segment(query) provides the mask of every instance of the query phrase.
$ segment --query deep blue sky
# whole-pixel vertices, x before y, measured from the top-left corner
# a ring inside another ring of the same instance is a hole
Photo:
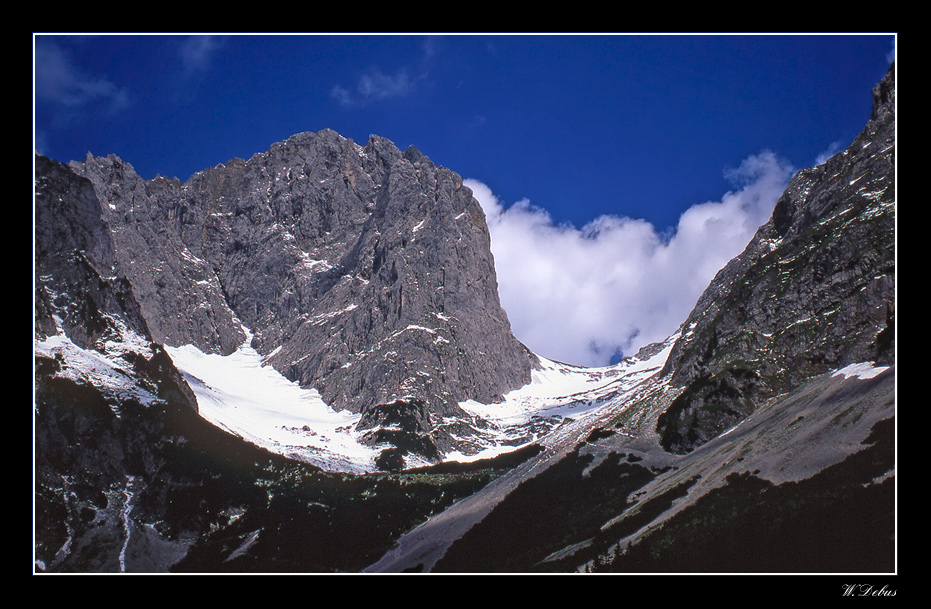
[[[731,187],[723,173],[750,155],[769,149],[798,168],[809,166],[829,146],[848,143],[864,125],[870,110],[870,89],[885,73],[894,43],[893,35],[768,36],[484,35],[395,35],[219,36],[207,39],[184,36],[35,36],[35,148],[60,162],[113,153],[130,162],[145,179],[160,174],[182,178],[236,156],[246,158],[295,133],[331,128],[361,144],[373,133],[392,139],[402,149],[413,144],[438,164],[485,183],[507,204],[525,198],[549,211],[555,220],[579,226],[604,213],[648,219],[661,230],[673,225],[684,210],[695,203],[718,198]]]
[[[235,157],[247,158],[296,133],[331,128],[363,145],[371,133],[388,138],[403,149],[411,145],[468,180],[488,217],[501,300],[516,336],[539,355],[575,364],[600,366],[674,334],[716,272],[743,249],[761,223],[765,222],[794,171],[816,164],[824,154],[847,146],[870,118],[872,87],[883,77],[893,56],[895,36],[888,35],[701,35],[695,36],[545,35],[67,36],[35,36],[35,146],[38,151],[62,162],[94,155],[118,154],[147,179],[158,174],[182,178]]]

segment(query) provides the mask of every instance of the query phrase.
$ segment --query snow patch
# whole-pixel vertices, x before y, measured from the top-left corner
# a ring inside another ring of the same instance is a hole
[[[316,273],[327,271],[333,268],[332,264],[329,261],[311,258],[308,252],[300,251],[301,265],[310,271]]]
[[[352,311],[357,308],[357,304],[353,303],[337,311],[332,311],[316,315],[310,318],[308,321],[311,325],[318,325],[328,320]]]
[[[105,394],[118,400],[133,399],[144,405],[150,405],[159,399],[148,388],[137,385],[131,364],[123,356],[128,353],[150,354],[150,344],[142,337],[128,329],[119,318],[108,316],[110,320],[118,329],[122,336],[122,340],[111,340],[103,342],[102,351],[82,348],[76,344],[63,332],[60,318],[55,318],[59,333],[34,342],[34,353],[62,362],[62,367],[57,376],[97,387]]]
[[[871,362],[862,362],[849,365],[832,373],[832,377],[841,376],[848,378],[870,379],[877,376],[890,368],[887,366],[876,366]]]

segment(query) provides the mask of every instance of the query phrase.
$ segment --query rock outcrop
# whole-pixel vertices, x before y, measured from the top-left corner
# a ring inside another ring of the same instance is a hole
[[[771,219],[760,228],[743,253],[721,270],[704,293],[683,326],[683,333],[667,362],[665,372],[682,392],[658,423],[664,447],[673,452],[688,452],[745,418],[760,401],[801,384],[807,378],[857,362],[892,363],[894,355],[895,277],[895,90],[894,64],[873,91],[873,110],[869,122],[850,146],[824,163],[797,173],[776,205]]]
[[[36,166],[34,242],[35,284],[35,321],[37,338],[42,338],[56,334],[59,326],[81,348],[93,348],[106,339],[121,339],[117,326],[121,322],[141,336],[148,336],[148,330],[129,281],[118,269],[115,246],[98,199],[90,182],[77,176],[65,166],[37,155]]]

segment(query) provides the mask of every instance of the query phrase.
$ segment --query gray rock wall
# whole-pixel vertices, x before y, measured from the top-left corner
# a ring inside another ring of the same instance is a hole
[[[388,140],[373,135],[363,147],[329,130],[296,135],[247,160],[239,159],[199,172],[184,183],[167,178],[141,179],[129,164],[115,157],[89,157],[70,166],[92,182],[111,233],[118,265],[129,279],[155,341],[171,345],[193,344],[208,352],[230,354],[246,339],[239,322],[252,332],[252,345],[288,378],[318,389],[331,406],[357,412],[402,399],[422,399],[435,416],[462,414],[457,403],[468,398],[488,403],[529,381],[533,356],[512,336],[508,320],[499,302],[489,235],[482,209],[457,174],[434,164],[414,147],[402,152]]]
[[[848,148],[821,165],[798,172],[776,205],[771,219],[761,227],[744,252],[718,273],[683,326],[683,335],[674,348],[664,371],[683,392],[660,421],[659,428],[666,449],[687,452],[745,418],[761,400],[795,387],[812,376],[856,362],[893,363],[894,353],[895,273],[895,88],[893,67],[873,91],[874,108],[868,124]]]

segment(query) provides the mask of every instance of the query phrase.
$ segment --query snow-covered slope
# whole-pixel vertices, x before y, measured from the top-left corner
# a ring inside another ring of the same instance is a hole
[[[232,355],[205,354],[193,345],[166,348],[197,397],[198,411],[203,418],[218,427],[272,452],[313,464],[330,471],[363,472],[372,470],[378,451],[360,443],[354,427],[362,415],[335,411],[326,404],[315,389],[302,388],[299,384],[288,380],[270,366],[264,364],[259,353],[249,346],[251,334],[247,332],[247,341]]]
[[[130,353],[146,353],[149,349],[149,342],[126,327],[118,317],[108,316],[109,320],[119,334],[118,340],[104,340],[100,351],[82,348],[73,342],[62,329],[62,322],[58,317],[54,317],[59,333],[34,341],[34,354],[59,362],[61,366],[57,376],[96,387],[106,395],[134,399],[142,404],[149,405],[158,400],[152,388],[140,383],[138,378],[125,356]]]
[[[200,416],[214,425],[267,450],[332,471],[360,473],[378,470],[374,463],[382,448],[365,445],[355,427],[362,415],[331,409],[315,389],[303,388],[287,379],[264,362],[260,354],[250,347],[248,338],[232,355],[207,354],[190,345],[165,348],[196,394]],[[613,398],[661,369],[671,346],[671,339],[662,350],[645,359],[628,358],[615,365],[601,368],[580,368],[541,358],[541,367],[534,371],[530,384],[506,394],[504,402],[487,404],[470,401],[459,404],[463,409],[489,423],[488,427],[477,431],[481,450],[467,455],[458,451],[444,456],[447,461],[468,461],[495,456],[536,441],[568,418],[578,420],[599,411]],[[409,467],[425,464],[411,460],[405,464]]]

